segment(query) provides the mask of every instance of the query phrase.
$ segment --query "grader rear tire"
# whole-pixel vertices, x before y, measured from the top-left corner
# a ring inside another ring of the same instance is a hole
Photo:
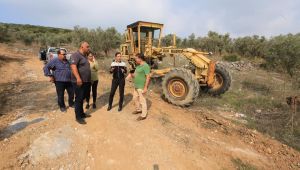
[[[231,78],[229,73],[226,69],[219,65],[216,65],[215,74],[215,81],[212,87],[208,87],[206,86],[202,87],[203,91],[214,96],[217,96],[223,94],[227,91],[229,90],[231,83]]]
[[[187,107],[191,105],[198,96],[199,94],[199,84],[197,80],[191,72],[192,71],[185,69],[181,68],[177,68],[170,71],[170,72],[165,75],[162,83],[162,87],[164,96],[164,99],[173,104],[179,106],[183,107]]]

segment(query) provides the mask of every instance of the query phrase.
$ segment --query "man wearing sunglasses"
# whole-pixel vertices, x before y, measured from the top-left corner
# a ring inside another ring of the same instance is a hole
[[[74,107],[74,92],[73,87],[71,81],[71,72],[70,65],[66,58],[66,51],[61,49],[57,52],[58,56],[59,57],[55,58],[45,65],[44,70],[44,75],[49,77],[50,78],[50,82],[55,83],[57,95],[58,104],[60,108],[61,112],[66,112],[66,106],[64,100],[64,94],[65,90],[67,91],[68,95],[68,99],[69,107]]]

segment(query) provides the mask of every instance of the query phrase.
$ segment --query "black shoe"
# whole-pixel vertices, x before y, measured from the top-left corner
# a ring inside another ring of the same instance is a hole
[[[76,121],[80,124],[86,124],[86,121],[84,119],[80,118],[76,118]]]
[[[88,118],[92,116],[88,114],[83,113],[85,114],[81,114],[83,115],[80,117],[84,118]]]
[[[93,109],[96,109],[96,105],[97,104],[93,103]]]
[[[62,112],[66,112],[67,111],[66,107],[61,107],[60,110]]]
[[[136,111],[132,112],[132,114],[138,114],[143,112],[141,111]]]
[[[119,107],[118,110],[119,112],[122,111],[122,107]]]
[[[147,118],[145,117],[140,116],[135,120],[140,121],[145,120]]]
[[[88,103],[85,108],[88,109],[90,108],[90,105]]]
[[[110,111],[112,108],[112,106],[108,106],[107,111]]]

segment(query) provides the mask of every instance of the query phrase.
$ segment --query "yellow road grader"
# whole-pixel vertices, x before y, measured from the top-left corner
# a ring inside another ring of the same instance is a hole
[[[128,62],[131,66],[131,69],[135,69],[136,65],[135,60],[136,53],[142,53],[145,55],[146,61],[151,67],[151,77],[163,77],[162,86],[164,99],[171,103],[178,106],[190,106],[199,95],[200,90],[215,95],[220,95],[224,93],[229,89],[231,82],[231,78],[227,70],[210,59],[209,58],[210,53],[198,51],[191,48],[181,49],[176,47],[176,35],[173,36],[173,42],[172,46],[166,47],[162,47],[161,44],[163,24],[142,21],[138,21],[127,26],[125,34],[125,43],[120,45],[120,50],[122,55]],[[178,68],[172,68],[158,69],[158,64],[165,56],[172,56],[170,57],[180,56],[185,58],[190,62],[190,66],[187,68],[182,67]]]

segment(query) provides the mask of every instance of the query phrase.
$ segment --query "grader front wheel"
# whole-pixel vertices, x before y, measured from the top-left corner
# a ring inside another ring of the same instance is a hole
[[[175,105],[184,107],[189,106],[193,103],[195,99],[199,94],[199,83],[191,72],[190,70],[180,68],[176,68],[167,73],[164,78],[162,83],[163,93],[166,100],[171,103]]]
[[[216,96],[220,95],[224,93],[228,90],[229,90],[231,83],[231,78],[229,73],[226,69],[219,65],[217,65],[215,70],[215,74],[214,78],[215,78],[213,85],[210,87],[205,86],[201,88],[204,90],[204,91],[212,95]]]

